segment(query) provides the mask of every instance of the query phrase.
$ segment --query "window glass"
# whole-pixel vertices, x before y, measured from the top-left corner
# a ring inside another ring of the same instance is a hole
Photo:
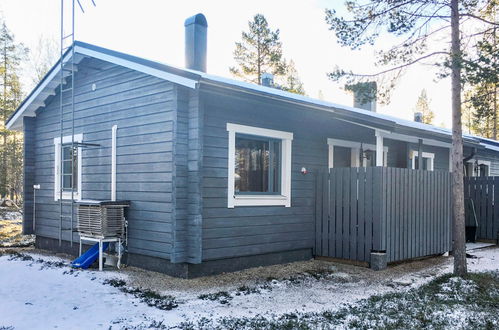
[[[62,156],[61,160],[62,164],[62,186],[64,191],[78,190],[77,184],[78,170],[78,148],[71,148],[71,145],[63,145],[62,150]],[[73,171],[71,171],[71,167],[73,164]]]
[[[428,170],[430,167],[430,163],[431,159],[424,156],[422,160],[423,170]],[[419,169],[419,156],[415,156],[415,169]]]
[[[338,146],[334,146],[333,151],[333,166],[334,168],[345,167],[351,167],[351,148],[344,147]]]
[[[488,176],[489,169],[488,165],[482,164],[481,163],[478,167],[478,176],[483,177]]]
[[[237,134],[236,133],[235,150],[235,193],[280,193],[281,141],[273,139],[255,137]]]

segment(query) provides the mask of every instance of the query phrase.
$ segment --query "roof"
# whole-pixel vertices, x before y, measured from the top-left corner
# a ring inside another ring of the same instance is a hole
[[[183,69],[93,45],[75,40],[74,46],[75,56],[75,64],[85,57],[92,57],[107,61],[158,77],[192,89],[205,85],[209,85],[275,99],[300,105],[304,107],[317,109],[334,113],[337,118],[375,129],[379,129],[392,133],[400,134],[422,138],[433,139],[450,143],[452,134],[451,130],[361,109],[320,100],[268,87],[252,84],[188,69]],[[60,59],[26,98],[8,120],[6,125],[8,129],[22,129],[22,116],[35,115],[35,110],[44,106],[45,99],[51,95],[55,95],[55,91],[60,83]],[[467,134],[462,135],[466,144],[478,146],[485,145],[499,149],[498,142]],[[62,57],[65,64],[71,59],[72,49],[70,48]]]

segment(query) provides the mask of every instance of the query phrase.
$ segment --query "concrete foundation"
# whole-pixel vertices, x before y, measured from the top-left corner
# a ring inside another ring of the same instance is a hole
[[[378,270],[382,270],[387,268],[387,254],[384,252],[371,252],[370,259],[370,268],[377,271]]]
[[[159,258],[130,253],[125,253],[122,263],[127,265],[167,274],[171,276],[183,278],[192,278],[242,270],[247,268],[300,261],[309,260],[312,258],[312,249],[299,249],[301,250],[286,251],[275,253],[248,256],[214,260],[208,260],[204,261],[200,264],[178,263],[172,263],[168,260]],[[79,252],[79,242],[74,242],[72,248],[69,241],[63,241],[59,247],[59,240],[55,239],[37,236],[35,246],[38,248],[77,256]],[[89,247],[85,245],[84,250]]]

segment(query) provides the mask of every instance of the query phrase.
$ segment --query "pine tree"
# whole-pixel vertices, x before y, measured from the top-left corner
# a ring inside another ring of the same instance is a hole
[[[286,72],[283,78],[283,82],[280,88],[286,91],[291,92],[296,94],[305,95],[304,87],[302,82],[298,75],[298,73],[295,67],[295,64],[293,60],[290,60],[286,67]]]
[[[367,80],[390,75],[389,83],[378,82],[378,86],[383,86],[386,93],[393,89],[396,79],[401,76],[406,68],[420,62],[433,60],[436,67],[444,67],[451,80],[452,128],[452,181],[454,274],[461,276],[467,273],[465,241],[463,167],[463,144],[461,114],[461,94],[462,90],[464,61],[467,48],[462,48],[471,38],[496,28],[499,24],[496,18],[490,19],[482,14],[481,9],[492,5],[494,11],[497,0],[454,0],[446,1],[424,0],[404,1],[382,0],[346,0],[345,6],[350,17],[345,18],[339,15],[333,10],[326,10],[326,21],[335,33],[340,44],[355,49],[374,44],[380,35],[386,33],[396,37],[397,41],[387,49],[378,52],[378,64],[389,68],[374,74],[365,75],[338,69],[328,75],[335,80],[346,78],[348,84],[362,79]],[[437,39],[440,44],[450,44],[450,49],[431,49],[428,44]],[[474,26],[480,26],[477,31]]]
[[[248,24],[249,28],[249,32],[242,32],[242,42],[236,42],[236,48],[233,54],[237,63],[237,67],[231,67],[230,70],[232,74],[245,80],[246,81],[261,84],[261,75],[264,73],[270,73],[276,76],[283,76],[286,72],[286,64],[282,55],[282,45],[279,36],[279,28],[275,31],[271,30],[265,17],[261,14],[257,14]]]
[[[9,30],[4,22],[0,28],[0,107],[1,111],[0,116],[0,153],[1,157],[0,166],[0,197],[5,197],[9,194],[11,198],[16,198],[21,194],[22,176],[22,134],[7,130],[5,126],[6,121],[12,114],[20,103],[23,96],[19,76],[21,62],[29,51],[21,44],[15,42],[14,37]]]
[[[432,124],[435,115],[433,111],[431,110],[430,105],[429,106],[430,101],[428,98],[427,93],[425,89],[424,88],[421,92],[420,96],[418,98],[415,109],[415,112],[420,112],[422,115],[422,122],[426,124]]]

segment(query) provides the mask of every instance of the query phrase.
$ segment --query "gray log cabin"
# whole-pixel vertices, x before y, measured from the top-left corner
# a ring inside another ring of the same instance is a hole
[[[75,253],[78,234],[64,229],[69,227],[68,221],[59,221],[59,180],[63,180],[63,198],[83,199],[109,200],[114,188],[118,199],[131,201],[128,211],[128,264],[183,277],[191,277],[264,265],[309,259],[316,254],[317,173],[340,167],[385,167],[449,172],[450,130],[379,114],[374,111],[335,104],[285,92],[275,88],[250,84],[206,74],[206,19],[200,13],[186,21],[186,69],[181,69],[81,42],[74,42],[74,112],[63,107],[63,140],[59,138],[61,102],[70,102],[63,89],[71,82],[66,78],[60,87],[60,65],[56,64],[28,96],[8,121],[7,128],[24,132],[24,233],[36,233],[36,246],[40,248]],[[468,175],[499,175],[499,143],[466,134],[464,138]],[[77,149],[74,172],[68,179],[59,168],[65,159],[57,150],[70,139],[99,146]],[[112,146],[113,125],[117,136],[116,145]],[[74,138],[69,128],[74,113]],[[61,60],[67,60],[73,53],[69,49]],[[114,170],[111,163],[113,152],[117,158]],[[34,199],[34,185],[40,186]]]

